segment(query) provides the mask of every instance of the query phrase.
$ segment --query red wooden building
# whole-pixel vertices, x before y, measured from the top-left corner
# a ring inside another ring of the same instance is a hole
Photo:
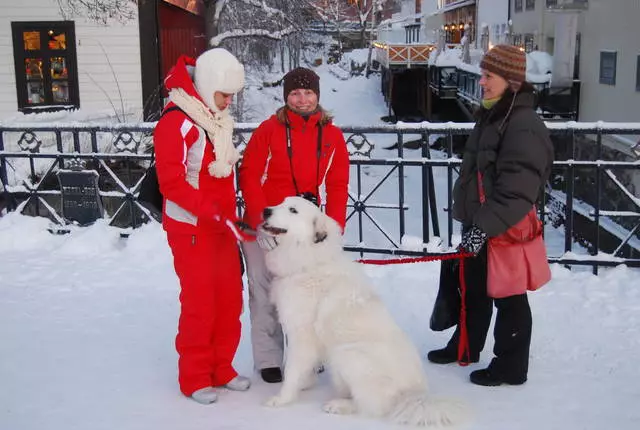
[[[142,83],[144,118],[148,120],[156,119],[162,107],[162,97],[166,95],[162,90],[162,83],[167,73],[180,55],[185,54],[196,57],[206,49],[207,45],[204,14],[204,6],[202,0],[164,0],[156,1],[139,2],[139,16],[141,55]]]

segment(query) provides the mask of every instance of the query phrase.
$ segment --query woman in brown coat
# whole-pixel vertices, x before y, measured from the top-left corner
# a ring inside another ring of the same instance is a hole
[[[454,188],[454,216],[462,225],[462,239],[460,248],[475,255],[465,265],[467,320],[470,362],[477,362],[484,346],[492,315],[493,303],[497,309],[494,337],[494,356],[488,368],[471,372],[471,382],[479,385],[492,386],[503,384],[520,385],[527,381],[532,322],[531,312],[526,293],[495,299],[487,296],[487,239],[500,235],[523,219],[531,209],[550,174],[553,158],[553,149],[547,128],[535,111],[535,96],[533,87],[526,82],[526,55],[519,48],[508,45],[497,45],[486,53],[480,65],[482,72],[480,83],[483,89],[483,98],[476,125],[466,143],[460,174]],[[456,362],[460,332],[458,326],[446,347],[429,353],[428,358],[431,362],[442,364]],[[487,201],[481,204],[478,183],[479,171]]]

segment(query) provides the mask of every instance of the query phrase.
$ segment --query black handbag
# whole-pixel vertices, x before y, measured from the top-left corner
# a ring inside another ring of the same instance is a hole
[[[153,163],[147,170],[146,174],[140,186],[140,190],[137,201],[149,211],[151,216],[158,222],[162,222],[163,202],[163,197],[160,191],[155,163]]]
[[[140,204],[150,211],[150,215],[158,222],[162,222],[163,202],[163,197],[160,191],[155,163],[154,161],[147,170],[146,174],[140,186],[140,191],[137,199]],[[173,111],[180,111],[186,115],[183,110],[176,106],[172,106],[164,111],[161,116],[161,117]]]
[[[430,319],[430,328],[434,331],[443,331],[458,324],[460,316],[460,308],[461,302],[459,272],[460,268],[459,259],[442,260],[441,266],[439,288]]]

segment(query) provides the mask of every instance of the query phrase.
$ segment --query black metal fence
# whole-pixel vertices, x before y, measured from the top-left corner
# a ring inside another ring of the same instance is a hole
[[[347,228],[345,233],[346,249],[362,254],[425,255],[455,245],[457,226],[451,215],[453,185],[461,159],[453,151],[454,140],[469,133],[474,124],[424,123],[415,125],[404,124],[369,127],[343,127],[351,156],[351,171]],[[6,209],[36,216],[46,216],[56,225],[64,226],[70,222],[72,210],[94,209],[114,227],[135,228],[151,219],[148,212],[137,200],[141,182],[152,159],[151,140],[154,123],[110,125],[74,124],[30,124],[0,125],[0,177],[3,187],[2,195]],[[548,123],[556,145],[556,157],[553,182],[541,198],[540,213],[547,237],[562,237],[555,246],[548,245],[551,262],[598,267],[623,264],[640,267],[636,234],[640,224],[640,202],[621,178],[622,174],[634,176],[640,164],[631,154],[624,160],[618,155],[610,156],[606,139],[627,135],[640,135],[640,124],[571,123]],[[628,200],[629,209],[611,208],[606,204],[614,191]],[[240,145],[244,144],[256,125],[242,124],[236,127],[236,136]],[[581,184],[590,192],[579,191]],[[239,196],[240,211],[243,199]]]

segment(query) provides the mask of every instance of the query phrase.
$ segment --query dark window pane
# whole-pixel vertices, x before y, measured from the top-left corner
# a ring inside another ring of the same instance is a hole
[[[40,80],[43,78],[42,69],[42,58],[26,58],[25,61],[25,71],[27,80]]]
[[[69,96],[69,87],[67,81],[57,81],[52,83],[52,87],[53,103],[67,103],[70,101]]]
[[[533,51],[534,49],[534,35],[532,34],[526,34],[524,37],[524,44],[525,52],[529,53]]]
[[[523,9],[523,0],[514,0],[514,5],[515,11],[522,11]]]
[[[27,98],[26,103],[31,105],[43,103],[45,101],[44,90],[44,86],[42,81],[37,81],[33,82],[27,82]]]
[[[600,83],[610,85],[615,85],[616,81],[617,54],[616,52],[601,52],[600,57]]]
[[[50,71],[52,79],[68,79],[68,73],[66,65],[66,61],[65,57],[53,57],[50,59],[51,63],[51,69]]]
[[[75,24],[71,21],[48,22],[43,29],[41,22],[11,22],[15,66],[17,71],[16,78],[16,90],[19,110],[25,112],[47,110],[57,110],[80,106],[79,102],[75,34]]]
[[[41,49],[40,42],[40,31],[30,31],[28,32],[23,32],[23,36],[24,48],[27,51],[33,50],[37,50]]]
[[[49,40],[48,43],[48,48],[54,50],[66,50],[66,35],[64,31],[59,31],[49,30],[48,33]]]
[[[526,10],[534,10],[535,8],[535,0],[526,0]]]

